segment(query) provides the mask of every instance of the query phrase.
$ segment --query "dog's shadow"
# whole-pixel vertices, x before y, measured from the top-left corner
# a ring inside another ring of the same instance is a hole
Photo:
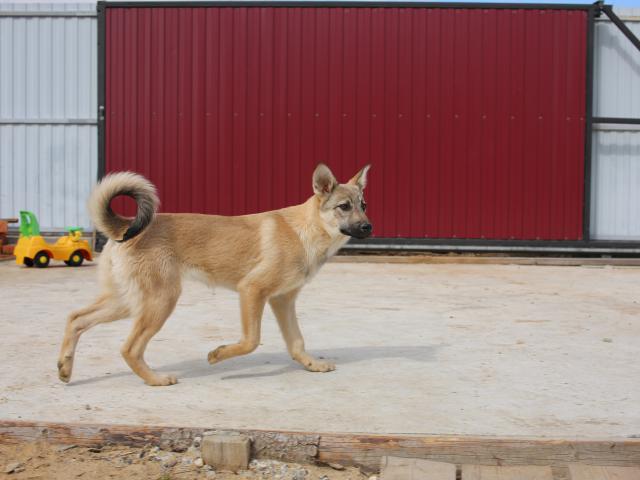
[[[295,370],[303,370],[302,366],[291,359],[286,352],[259,352],[231,359],[211,366],[207,361],[205,353],[198,359],[187,360],[172,364],[158,366],[157,372],[177,374],[178,379],[207,377],[214,375],[219,376],[221,380],[229,380],[279,376]],[[315,357],[337,363],[338,368],[342,365],[384,359],[392,359],[426,363],[434,361],[437,351],[442,345],[423,345],[419,346],[379,346],[371,347],[365,346],[346,348],[339,348],[309,351]],[[72,381],[70,385],[80,386],[118,377],[131,376],[133,372],[120,372],[115,374]],[[266,365],[270,365],[276,368],[268,371],[255,370]]]

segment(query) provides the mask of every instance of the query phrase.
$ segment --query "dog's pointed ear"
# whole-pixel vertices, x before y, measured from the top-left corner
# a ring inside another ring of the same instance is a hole
[[[338,184],[336,179],[330,169],[324,164],[320,163],[313,172],[313,189],[316,195],[324,196],[331,194]]]
[[[362,191],[366,187],[367,183],[367,174],[371,166],[372,165],[368,164],[361,169],[358,173],[347,182],[349,184],[358,186]]]

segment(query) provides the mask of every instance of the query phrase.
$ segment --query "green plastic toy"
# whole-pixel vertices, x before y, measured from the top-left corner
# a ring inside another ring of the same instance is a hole
[[[40,233],[39,224],[36,217],[34,213],[27,211],[20,211],[20,223],[19,230],[21,235],[27,237],[37,236],[41,234]]]

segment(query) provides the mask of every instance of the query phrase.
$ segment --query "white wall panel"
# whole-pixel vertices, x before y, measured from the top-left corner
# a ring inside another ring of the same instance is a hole
[[[38,217],[43,230],[59,230],[69,226],[91,227],[85,204],[97,176],[97,19],[95,15],[95,2],[66,3],[54,2],[0,2],[0,217],[17,216],[20,209],[33,210]]]
[[[97,170],[97,127],[93,125],[0,125],[0,217],[18,216],[18,211],[24,209],[34,211],[37,215],[42,228],[48,230],[57,230],[72,226],[91,227],[86,208],[86,200],[96,180]]]
[[[640,240],[640,129],[636,126],[595,125],[592,150],[591,234],[593,238],[603,240]],[[629,40],[608,19],[596,22],[595,42],[594,116],[605,117],[640,118],[640,54]],[[640,9],[613,9],[624,20],[627,26],[640,38]]]
[[[592,185],[593,197],[598,200],[592,205],[592,236],[597,239],[618,240],[640,240],[640,132],[610,131],[599,131],[594,134],[594,156],[592,165],[593,175],[593,181]]]

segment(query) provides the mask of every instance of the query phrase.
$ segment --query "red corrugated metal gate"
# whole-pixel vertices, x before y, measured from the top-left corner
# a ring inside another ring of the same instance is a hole
[[[235,215],[278,208],[303,201],[311,194],[311,174],[317,162],[326,162],[343,181],[366,163],[372,163],[367,198],[376,237],[422,238],[579,240],[583,234],[587,11],[563,9],[246,7],[119,7],[112,3],[106,10],[106,122],[105,153],[106,171],[129,169],[148,175],[159,187],[163,211]]]

